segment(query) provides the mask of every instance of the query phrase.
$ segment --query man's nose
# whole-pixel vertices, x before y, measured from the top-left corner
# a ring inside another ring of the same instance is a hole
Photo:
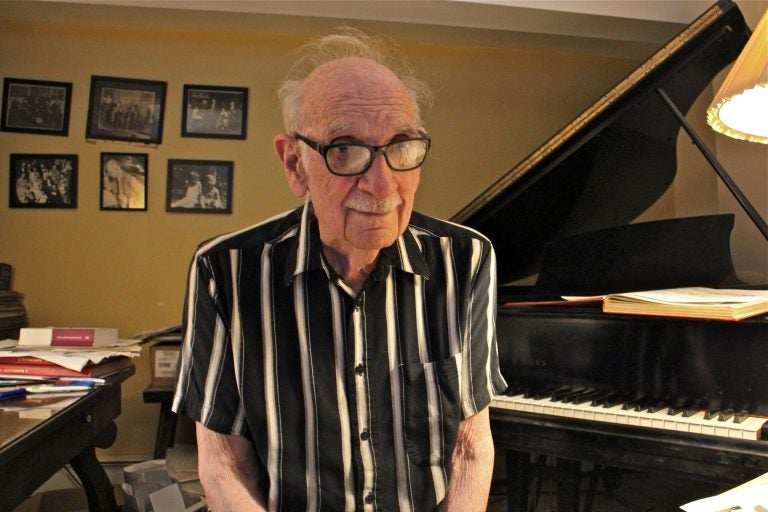
[[[366,173],[362,175],[358,185],[360,189],[368,192],[375,197],[388,197],[397,187],[395,172],[389,166],[384,155],[380,150],[374,153],[373,160],[370,167]]]

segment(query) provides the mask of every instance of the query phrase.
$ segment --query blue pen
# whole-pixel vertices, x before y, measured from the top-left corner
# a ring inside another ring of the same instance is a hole
[[[54,383],[55,386],[72,386],[93,387],[95,382],[88,380],[59,380]]]
[[[0,400],[8,399],[18,397],[25,397],[27,390],[24,388],[17,388],[10,390],[4,391],[0,391]]]

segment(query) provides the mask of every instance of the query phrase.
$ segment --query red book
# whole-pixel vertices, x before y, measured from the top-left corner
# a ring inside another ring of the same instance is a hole
[[[47,377],[103,377],[111,374],[123,369],[132,366],[131,358],[126,356],[117,356],[106,359],[99,363],[86,365],[82,371],[75,371],[46,361],[45,364],[26,364],[0,363],[0,377],[24,376]]]
[[[56,363],[38,357],[30,356],[0,356],[0,364],[5,365],[5,364],[26,365],[52,365],[57,366]]]

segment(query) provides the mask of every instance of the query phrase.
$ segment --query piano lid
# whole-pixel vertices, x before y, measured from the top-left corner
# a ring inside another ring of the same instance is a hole
[[[722,0],[710,8],[660,50],[590,107],[547,141],[454,216],[452,220],[478,230],[491,239],[497,252],[499,283],[510,283],[539,273],[545,247],[552,241],[597,230],[625,226],[652,205],[669,187],[676,174],[676,143],[680,124],[656,91],[662,88],[682,113],[687,112],[697,97],[722,69],[736,58],[748,39],[750,32],[737,6],[731,0]]]

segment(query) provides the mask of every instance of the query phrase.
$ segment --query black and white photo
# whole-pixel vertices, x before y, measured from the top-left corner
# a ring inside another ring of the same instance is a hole
[[[91,83],[86,138],[137,142],[158,144],[162,142],[164,110],[167,82],[110,77],[92,76]]]
[[[9,205],[12,208],[77,208],[78,156],[67,154],[10,154]]]
[[[3,131],[64,136],[68,135],[69,120],[71,106],[72,84],[65,82],[58,82],[12,78],[5,78],[3,88],[3,98],[0,128]]]
[[[231,213],[232,205],[233,161],[188,160],[172,159],[168,163],[166,211],[171,212],[217,213]]]
[[[191,137],[242,139],[246,139],[248,100],[248,88],[196,85],[184,85],[182,111],[182,136]]]
[[[100,210],[134,210],[147,211],[148,163],[148,155],[144,153],[101,153],[100,162]]]

